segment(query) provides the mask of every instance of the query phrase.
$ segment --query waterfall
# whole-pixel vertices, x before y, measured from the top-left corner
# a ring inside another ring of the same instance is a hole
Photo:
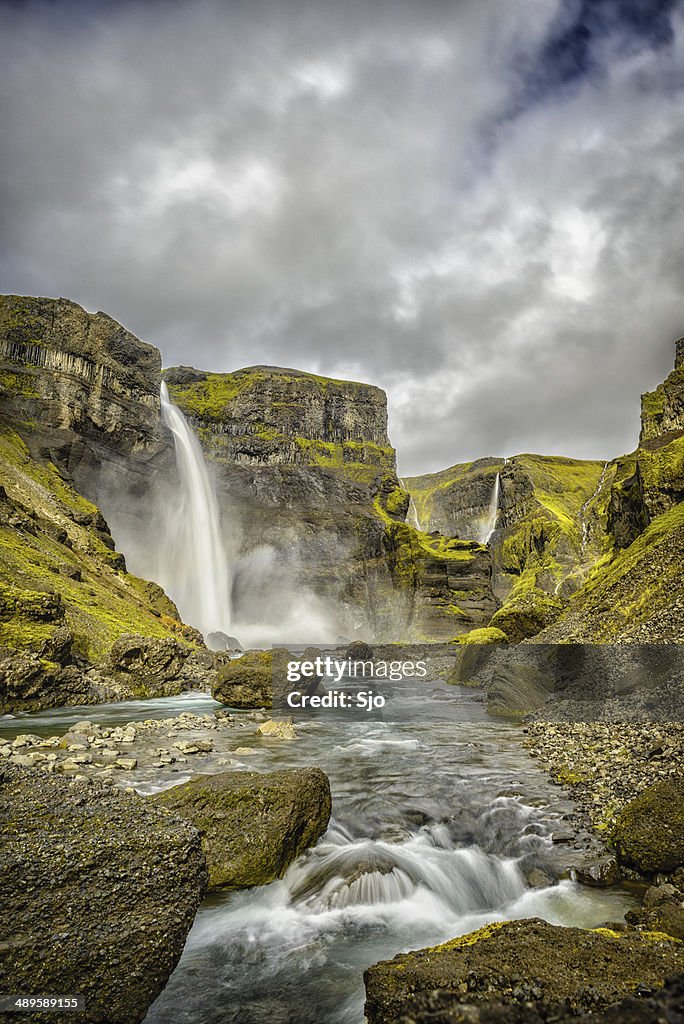
[[[604,465],[602,473],[596,488],[592,495],[585,501],[581,507],[579,517],[582,532],[581,539],[581,552],[584,554],[589,538],[590,525],[585,517],[589,507],[602,490],[610,463],[607,460]]]
[[[487,517],[481,536],[480,543],[488,544],[495,530],[498,516],[500,487],[500,473],[497,472]]]
[[[407,523],[419,531],[422,531],[420,520],[415,503],[403,479],[401,479],[400,483],[402,487],[409,495],[409,504],[407,516]]]
[[[166,549],[161,583],[175,602],[183,619],[200,630],[205,635],[215,631],[226,631],[230,625],[230,577],[227,556],[220,528],[218,503],[215,490],[206,466],[200,444],[181,411],[170,402],[166,385],[163,381],[160,394],[162,419],[173,435],[177,466],[181,485],[177,509],[172,510],[169,541]]]

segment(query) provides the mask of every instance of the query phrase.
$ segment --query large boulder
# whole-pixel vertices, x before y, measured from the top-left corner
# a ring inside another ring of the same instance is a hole
[[[266,884],[281,876],[294,859],[317,841],[327,828],[331,812],[330,786],[326,775],[317,767],[261,774],[252,772],[228,772],[210,776],[201,776],[149,798],[154,802],[184,817],[199,829],[208,866],[210,887],[236,889]]]
[[[101,669],[101,673],[124,689],[129,696],[150,697],[171,696],[213,680],[214,656],[202,647],[194,648],[172,637],[158,638],[147,637],[136,634],[126,634],[118,638],[112,646]],[[198,633],[197,638],[201,645],[201,638]]]
[[[491,1003],[476,1007],[468,1002],[468,996],[441,990],[421,993],[409,1001],[402,1015],[401,1024],[551,1024],[613,1024],[652,1024],[663,1021],[672,1024],[682,1024],[681,1010],[684,1000],[684,976],[680,975],[668,980],[663,988],[646,997],[630,996],[602,1011],[593,1011],[578,1016],[572,1011],[561,1006],[550,1007],[540,1002],[517,1004]]]
[[[85,1019],[94,1024],[138,1024],[176,966],[206,886],[207,874],[199,833],[192,826],[139,797],[86,781],[74,781],[36,769],[24,769],[6,765],[0,771],[0,858],[4,869],[0,873],[0,972],[7,992],[83,994],[87,1009]],[[55,1014],[34,1014],[31,1020],[52,1022]]]
[[[240,657],[228,661],[219,670],[211,691],[212,697],[223,704],[236,708],[250,708],[271,707],[273,695],[273,651],[248,651]]]
[[[533,1002],[562,1007],[576,1013],[603,1009],[638,991],[659,989],[666,977],[684,971],[684,944],[656,933],[620,932],[603,929],[592,931],[554,926],[538,919],[496,923],[436,947],[398,955],[393,960],[379,963],[365,972],[366,996],[365,1013],[369,1024],[395,1024],[402,1019],[413,998],[438,990],[463,997],[463,1001],[474,1006],[499,1002],[522,1005]]]
[[[611,838],[620,862],[646,874],[672,872],[684,864],[684,778],[659,780],[626,805],[617,817]]]

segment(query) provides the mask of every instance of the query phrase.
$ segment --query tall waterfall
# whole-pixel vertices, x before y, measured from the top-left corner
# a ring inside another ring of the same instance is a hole
[[[480,543],[488,544],[496,528],[499,506],[500,484],[500,475],[497,471],[497,473],[488,511],[488,514],[480,538]]]
[[[230,596],[230,576],[227,555],[220,528],[218,504],[215,490],[206,466],[200,444],[181,411],[170,402],[166,384],[162,382],[160,395],[163,420],[172,433],[181,488],[177,508],[173,512],[169,549],[166,553],[164,572],[166,579],[159,580],[177,605],[183,619],[197,628],[205,635],[214,631],[227,631],[231,619]]]

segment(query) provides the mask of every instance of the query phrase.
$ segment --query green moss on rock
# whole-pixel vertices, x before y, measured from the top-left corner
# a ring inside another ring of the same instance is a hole
[[[209,886],[215,888],[238,889],[267,884],[282,875],[290,863],[316,841],[326,830],[331,812],[330,787],[326,776],[318,767],[261,774],[250,772],[232,772],[209,776],[200,776],[153,797],[153,802],[173,811],[199,829],[209,872]]]
[[[669,873],[684,865],[684,777],[676,780],[662,780],[649,787],[626,805],[618,815],[610,837],[620,862],[647,874]]]
[[[619,932],[608,929],[592,931],[554,926],[538,919],[497,923],[436,947],[401,954],[390,961],[378,963],[365,972],[366,998],[365,1013],[369,1024],[394,1024],[403,1019],[413,998],[436,991],[458,995],[473,1009],[486,1003],[511,1003],[520,1007],[521,1021],[529,1003],[541,1001],[544,1019],[560,1006],[575,1014],[600,1011],[643,987],[660,988],[665,978],[684,969],[684,945],[666,936],[648,937],[637,931]]]

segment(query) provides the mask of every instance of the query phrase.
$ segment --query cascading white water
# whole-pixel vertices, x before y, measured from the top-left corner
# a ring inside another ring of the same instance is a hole
[[[422,531],[422,527],[415,503],[403,479],[399,481],[402,487],[409,495],[409,504],[407,516],[407,523],[412,526],[418,531]]]
[[[586,514],[589,507],[602,490],[607,474],[609,464],[607,460],[604,465],[602,473],[596,488],[592,495],[584,502],[581,508],[579,517],[582,531],[581,540],[581,552],[584,554],[589,538],[589,524],[586,518]]]
[[[499,506],[500,482],[500,475],[497,471],[497,473],[487,516],[480,538],[480,543],[488,544],[496,528]]]
[[[170,402],[166,384],[162,381],[160,398],[163,421],[172,433],[181,488],[178,507],[171,518],[170,535],[159,581],[175,602],[183,619],[200,630],[205,635],[215,631],[227,631],[231,621],[229,564],[221,532],[217,497],[200,445],[182,412]]]

